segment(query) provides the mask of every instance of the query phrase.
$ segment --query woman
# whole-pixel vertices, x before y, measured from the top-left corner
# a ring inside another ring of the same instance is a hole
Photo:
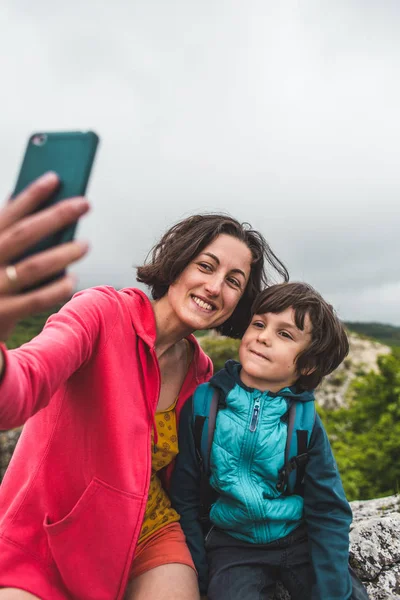
[[[157,244],[148,263],[138,269],[138,280],[150,286],[154,300],[150,301],[142,291],[131,288],[119,292],[105,286],[78,293],[58,314],[52,316],[39,336],[18,350],[0,352],[0,430],[27,422],[0,491],[0,599],[24,599],[63,600],[70,599],[187,600],[199,598],[196,573],[181,529],[167,496],[168,484],[177,449],[177,429],[181,407],[197,385],[209,378],[212,366],[192,335],[194,330],[216,328],[229,335],[240,336],[245,329],[254,295],[266,284],[265,260],[286,279],[288,273],[259,234],[224,215],[200,215],[186,219],[170,229]]]

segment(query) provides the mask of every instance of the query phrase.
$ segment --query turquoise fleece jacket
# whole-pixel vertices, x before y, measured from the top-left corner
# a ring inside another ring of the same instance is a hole
[[[292,400],[307,402],[314,397],[310,392],[296,393],[293,388],[285,388],[276,394],[250,389],[239,380],[240,364],[229,360],[225,367],[211,379],[210,384],[219,389],[225,405],[218,413],[210,460],[211,473],[210,481],[217,495],[210,513],[211,523],[232,536],[251,543],[266,543],[284,537],[301,523],[307,522],[310,556],[314,573],[312,600],[348,600],[351,596],[351,583],[348,568],[349,529],[351,521],[351,510],[346,499],[327,436],[318,415],[311,435],[308,461],[304,479],[304,497],[281,495],[276,488],[279,469],[283,466],[287,432],[285,416]],[[198,519],[200,496],[200,468],[196,454],[193,432],[193,409],[191,398],[182,409],[179,433],[179,452],[171,482],[170,494],[174,506],[181,516],[181,523],[198,572],[201,592],[206,594],[208,573],[203,533]]]

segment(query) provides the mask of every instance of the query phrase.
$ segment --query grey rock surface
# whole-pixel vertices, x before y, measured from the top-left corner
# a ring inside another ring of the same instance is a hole
[[[350,535],[350,563],[356,573],[363,582],[371,600],[400,600],[400,495],[377,499],[351,503],[353,514],[353,523]],[[290,596],[282,587],[278,586],[275,600],[289,600]]]
[[[374,600],[400,599],[400,495],[366,501],[353,502],[352,507],[354,518],[350,536],[351,541],[350,552],[350,562],[356,572],[365,584],[370,598]]]

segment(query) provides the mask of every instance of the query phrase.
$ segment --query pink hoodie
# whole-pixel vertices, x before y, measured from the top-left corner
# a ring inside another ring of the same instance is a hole
[[[156,335],[154,315],[150,301],[142,291],[135,289],[115,290],[107,286],[81,291],[58,313],[50,318],[41,334],[29,343],[15,351],[5,351],[6,368],[0,384],[0,429],[9,429],[27,421],[0,490],[0,586],[20,587],[46,600],[110,600],[123,598],[146,505],[151,470],[150,437],[160,386],[160,374],[154,348]],[[184,403],[198,385],[210,378],[212,367],[209,358],[203,353],[194,337],[189,337],[196,351],[177,403],[177,419]]]

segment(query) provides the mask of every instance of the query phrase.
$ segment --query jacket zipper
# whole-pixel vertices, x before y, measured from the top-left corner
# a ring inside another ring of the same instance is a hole
[[[252,416],[249,429],[251,432],[255,432],[257,428],[259,416],[260,408],[260,397],[256,397],[258,398],[255,398]]]
[[[262,410],[261,401],[263,394],[259,392],[257,396],[255,397],[251,413],[250,424],[248,428],[248,434],[244,436],[243,443],[245,451],[242,455],[245,461],[246,465],[242,472],[243,483],[247,488],[252,497],[254,502],[259,503],[258,496],[258,490],[256,490],[251,474],[251,467],[253,463],[255,450],[258,439],[257,430],[258,424]],[[256,536],[255,543],[259,543],[258,536],[256,532]]]

